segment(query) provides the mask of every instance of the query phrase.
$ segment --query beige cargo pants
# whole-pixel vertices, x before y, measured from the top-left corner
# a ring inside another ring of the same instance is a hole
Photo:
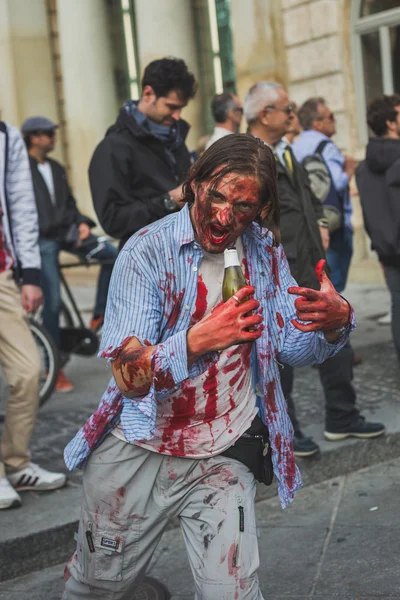
[[[40,360],[37,348],[25,318],[20,299],[20,292],[15,283],[12,270],[0,273],[0,360],[9,388],[9,396],[7,402],[3,434],[0,449],[0,477],[27,467],[30,461],[30,454],[28,448],[36,418],[39,401],[39,388]]]
[[[89,459],[83,475],[83,502],[75,553],[66,567],[63,600],[103,599],[116,600],[132,600],[133,594],[140,582],[161,537],[172,518],[179,517],[196,589],[196,600],[264,600],[259,588],[257,572],[259,560],[254,508],[255,480],[247,468],[239,462],[222,456],[199,460],[165,456],[125,443],[110,434]]]

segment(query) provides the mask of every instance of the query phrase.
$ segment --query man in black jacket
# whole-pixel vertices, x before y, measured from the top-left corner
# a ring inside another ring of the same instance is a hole
[[[195,80],[183,60],[168,58],[152,61],[145,69],[142,81],[142,94],[139,101],[128,100],[121,109],[115,124],[107,132],[105,137],[96,148],[89,169],[89,177],[94,206],[101,225],[108,234],[121,240],[121,246],[134,233],[143,227],[181,208],[182,183],[190,166],[190,155],[184,143],[190,126],[180,116],[181,111],[195,94],[196,88]]]
[[[105,261],[101,268],[98,282],[96,300],[91,327],[96,330],[103,322],[110,278],[117,251],[111,244],[100,240],[89,232],[96,223],[80,213],[69,187],[65,170],[57,161],[48,158],[47,154],[53,150],[55,145],[55,136],[57,125],[45,117],[31,117],[23,122],[22,131],[28,150],[34,190],[39,219],[39,244],[42,264],[41,281],[44,296],[43,323],[58,346],[60,342],[59,316],[61,303],[58,257],[61,250],[71,252],[83,258],[90,256]],[[61,369],[55,386],[58,391],[68,392],[74,388]]]
[[[366,160],[361,163],[356,172],[356,179],[363,211],[366,231],[371,239],[372,248],[376,251],[383,267],[387,284],[391,295],[392,313],[392,334],[397,353],[400,361],[400,95],[396,94],[391,96],[383,96],[372,101],[367,110],[367,123],[376,136],[368,141],[366,155]]]
[[[320,289],[314,269],[317,263],[325,255],[321,237],[326,231],[327,224],[323,216],[322,205],[312,193],[306,172],[294,157],[290,145],[284,137],[291,130],[294,108],[281,84],[267,82],[259,82],[250,89],[244,102],[244,113],[249,126],[249,133],[261,139],[274,149],[277,162],[278,188],[280,204],[280,225],[282,241],[292,274],[300,286]],[[324,388],[326,404],[325,437],[332,441],[342,440],[350,436],[364,438],[375,437],[384,433],[385,429],[382,424],[366,422],[356,407],[356,393],[351,383],[353,351],[349,343],[334,356],[319,366],[321,382]],[[310,456],[319,450],[318,445],[310,438],[304,436],[297,420],[292,395],[294,373],[292,367],[285,365],[281,372],[281,383],[294,429],[294,451],[296,456]]]

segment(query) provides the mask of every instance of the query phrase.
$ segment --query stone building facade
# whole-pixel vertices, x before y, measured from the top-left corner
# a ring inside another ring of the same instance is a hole
[[[199,81],[199,92],[182,115],[192,124],[188,144],[193,149],[198,139],[212,128],[208,102],[215,91],[235,88],[242,98],[252,84],[260,80],[276,80],[287,86],[292,99],[300,104],[308,97],[318,95],[325,97],[337,118],[338,131],[336,141],[343,151],[362,158],[367,137],[365,122],[365,105],[375,94],[400,92],[400,0],[162,0],[5,0],[0,0],[0,108],[3,118],[18,126],[28,115],[43,114],[61,124],[61,140],[55,156],[67,164],[72,186],[83,211],[93,212],[86,171],[94,148],[114,119],[123,100],[138,95],[141,71],[149,61],[162,56],[171,55],[184,58]],[[363,232],[362,215],[354,189],[355,254],[351,276],[360,281],[381,280],[380,268],[369,250],[369,243]]]

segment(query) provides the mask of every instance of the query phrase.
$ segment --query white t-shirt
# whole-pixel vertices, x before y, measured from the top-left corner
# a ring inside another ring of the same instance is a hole
[[[55,192],[53,176],[50,162],[46,161],[43,163],[38,163],[38,169],[42,176],[45,182],[48,189],[52,204],[55,205]]]
[[[183,382],[179,390],[157,403],[156,430],[153,439],[134,442],[141,447],[164,454],[194,458],[206,458],[222,452],[233,444],[249,427],[257,412],[256,397],[252,384],[250,361],[252,344],[240,344],[221,352],[218,361],[200,376]],[[198,275],[198,290],[195,313],[192,318],[192,324],[198,321],[222,300],[222,285],[224,273],[224,256],[204,253]],[[126,441],[121,426],[117,426],[113,431],[114,436]],[[239,239],[237,247],[240,260],[243,260],[243,247]]]

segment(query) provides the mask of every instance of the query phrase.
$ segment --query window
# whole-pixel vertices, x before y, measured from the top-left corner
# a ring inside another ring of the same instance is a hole
[[[235,92],[236,88],[236,79],[234,63],[233,45],[230,18],[230,0],[192,0],[193,16],[196,27],[196,39],[198,50],[200,78],[200,90],[202,101],[204,130],[211,132],[214,126],[210,111],[210,102],[213,95],[224,91]]]
[[[136,28],[135,27],[135,11],[134,0],[107,0],[108,18],[108,24],[111,40],[113,68],[118,99],[121,105],[129,98],[138,99],[140,94],[140,73],[138,57]]]
[[[354,69],[358,115],[358,120],[361,143],[366,143],[368,135],[366,121],[366,108],[371,100],[379,95],[386,94],[400,93],[400,0],[353,0],[352,11],[353,33]]]

